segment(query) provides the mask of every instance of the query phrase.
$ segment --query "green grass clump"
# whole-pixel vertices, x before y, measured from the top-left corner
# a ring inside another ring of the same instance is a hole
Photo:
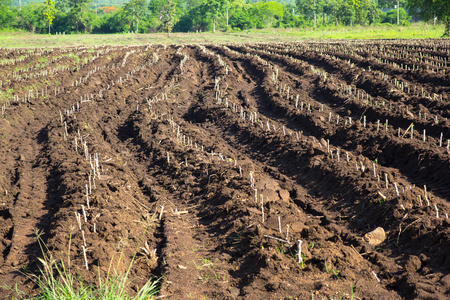
[[[62,258],[58,260],[52,255],[43,241],[39,232],[36,232],[39,245],[44,256],[38,259],[41,265],[39,275],[29,274],[26,275],[38,286],[38,295],[31,297],[17,288],[5,287],[17,295],[18,299],[47,300],[153,300],[159,289],[159,279],[150,278],[139,290],[134,297],[129,295],[128,290],[132,281],[129,277],[132,264],[136,256],[136,252],[125,274],[112,274],[111,270],[113,259],[111,259],[109,268],[106,277],[102,278],[99,268],[98,281],[96,285],[86,285],[83,280],[74,275],[70,267],[70,257],[67,266]],[[70,253],[71,237],[70,235],[68,253]],[[121,258],[118,259],[120,264]]]
[[[12,88],[8,88],[4,90],[0,90],[0,104],[12,99],[12,97],[14,90]]]
[[[136,296],[132,297],[125,291],[131,282],[128,277],[129,272],[122,274],[108,275],[104,280],[99,273],[98,278],[98,284],[96,287],[88,285],[84,285],[82,280],[75,277],[70,271],[70,269],[66,268],[62,260],[57,263],[50,255],[40,260],[43,266],[40,276],[37,276],[35,280],[41,291],[38,296],[32,299],[39,300],[111,300],[115,299],[126,300],[130,299],[141,300],[151,300],[158,290],[158,280],[149,280],[138,292]]]

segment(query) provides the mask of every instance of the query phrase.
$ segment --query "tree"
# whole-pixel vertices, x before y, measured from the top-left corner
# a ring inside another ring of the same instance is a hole
[[[101,15],[102,14],[112,14],[117,12],[117,7],[113,6],[103,6],[99,9]]]
[[[201,5],[202,4],[202,0],[184,0],[182,1],[178,1],[180,2],[179,4],[184,12],[189,12],[190,10],[195,8]]]
[[[397,15],[397,10],[395,9],[390,10],[387,12],[383,14],[382,21],[384,23],[397,24],[398,19],[399,21],[399,25],[410,25],[409,20],[410,18],[407,13],[403,8],[399,8],[399,18]]]
[[[408,0],[378,0],[378,5],[380,8],[391,9],[395,8],[396,4],[397,6],[397,1],[399,1],[399,6],[402,7],[406,7],[407,3]]]
[[[396,8],[396,23],[392,23],[395,24],[400,25],[400,8],[402,8],[406,6],[407,2],[407,0],[379,0],[379,1],[378,5],[383,8],[392,8],[390,9]]]
[[[296,28],[304,26],[306,26],[306,22],[303,17],[304,16],[298,16],[294,14],[294,10],[295,8],[289,6],[285,6],[284,9],[284,14],[282,19],[279,23],[278,26],[284,28]]]
[[[70,9],[71,6],[70,3],[71,0],[56,0],[55,6],[58,11],[60,11],[64,13],[68,13]]]
[[[283,11],[283,7],[280,3],[272,1],[271,1],[264,3],[260,2],[257,4],[259,15],[259,16],[262,20],[266,28],[270,28],[272,25],[274,21],[282,19],[283,17],[284,12]]]
[[[90,3],[91,5],[92,0],[67,0],[67,4],[68,9],[67,18],[73,30],[75,29],[78,34],[81,28],[86,31],[92,20],[93,16],[89,9]],[[58,0],[58,2],[61,1],[65,2],[66,0]]]
[[[338,13],[338,17],[341,22],[345,25],[347,25],[352,26],[355,20],[355,15],[354,2],[351,0],[344,1],[346,0],[344,0],[340,6]]]
[[[192,30],[197,31],[205,31],[212,27],[212,23],[211,15],[207,13],[205,6],[203,4],[195,7],[185,14],[181,16],[179,20],[173,28],[178,31],[187,32]]]
[[[302,14],[308,19],[313,21],[314,26],[318,25],[317,24],[317,14],[318,14],[322,13],[326,4],[324,0],[296,0],[296,3],[298,11]]]
[[[45,3],[39,3],[33,2],[23,7],[19,12],[16,22],[16,26],[25,30],[27,30],[33,33],[37,32],[40,33],[45,33],[46,29],[46,19],[44,15],[45,7]]]
[[[444,23],[445,29],[444,36],[450,36],[450,0],[408,0],[408,8],[410,9],[410,13],[422,17],[425,21],[437,19]]]
[[[229,25],[230,23],[231,28],[238,28],[241,30],[247,29],[251,29],[254,25],[251,17],[246,10],[237,10],[232,16],[229,20]]]
[[[338,27],[340,14],[339,13],[341,4],[340,0],[329,0],[325,3],[324,8],[324,13],[325,13],[333,17],[335,25],[336,27],[337,25]]]
[[[177,21],[176,10],[176,5],[174,1],[173,0],[169,0],[165,6],[161,9],[160,14],[159,20],[161,21],[163,29],[167,30],[168,37],[170,37],[170,32],[172,32],[173,28],[173,27]]]
[[[131,23],[136,24],[136,33],[139,32],[139,21],[146,17],[148,12],[147,7],[148,9],[147,1],[145,0],[131,0],[130,2],[126,3],[125,4],[123,8],[124,13],[127,20],[128,20],[129,27],[131,30]]]
[[[45,3],[45,9],[43,13],[47,20],[48,24],[48,33],[51,34],[51,27],[53,20],[55,17],[55,2],[51,0],[45,0],[44,5]]]
[[[161,22],[159,18],[160,17],[160,13],[163,8],[166,4],[166,0],[150,0],[149,3],[148,10],[149,12],[148,19],[150,27],[156,28],[160,28],[161,26]]]
[[[11,2],[10,0],[0,0],[0,28],[2,28],[9,27],[10,23],[13,19],[14,17],[13,13],[10,8]]]
[[[353,8],[355,12],[355,22],[359,24],[360,25],[365,25],[373,23],[377,19],[379,18],[380,14],[380,12],[375,3],[371,0],[353,0]]]
[[[228,0],[204,0],[203,6],[208,14],[212,17],[213,21],[213,32],[215,32],[217,20],[222,14],[223,13],[225,8],[228,6],[229,2]]]
[[[101,21],[99,25],[94,32],[97,33],[121,33],[125,32],[129,29],[122,15],[122,9],[109,9],[106,11],[113,11],[109,13],[104,10],[101,16]]]

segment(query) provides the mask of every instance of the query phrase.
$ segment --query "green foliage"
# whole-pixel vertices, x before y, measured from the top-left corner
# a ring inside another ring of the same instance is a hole
[[[345,1],[341,4],[337,13],[338,18],[340,22],[341,23],[348,26],[352,26],[354,23],[356,19],[356,14],[355,10],[353,6],[353,2],[352,0],[349,0]]]
[[[387,12],[382,14],[382,22],[384,23],[397,24],[397,9],[392,9]],[[399,17],[400,25],[410,25],[409,21],[411,18],[403,8],[399,8]]]
[[[278,22],[277,27],[284,28],[293,28],[304,27],[308,25],[307,21],[305,20],[303,16],[294,14],[291,7],[284,7],[284,11],[283,18]]]
[[[378,0],[378,4],[380,8],[395,8],[397,4],[397,0]],[[402,9],[402,7],[406,7],[408,0],[399,0],[399,5]]]
[[[51,33],[50,30],[53,20],[55,17],[55,2],[51,0],[46,0],[44,4],[45,4],[45,9],[43,13],[46,18],[47,22],[48,22],[49,34]]]
[[[203,4],[202,5],[204,13],[212,19],[213,32],[215,32],[216,28],[217,19],[222,16],[223,13],[226,8],[229,4],[229,0],[204,0]]]
[[[283,10],[283,6],[280,3],[272,1],[271,1],[263,3],[264,2],[258,2],[257,5],[257,11],[256,15],[263,23],[265,27],[266,28],[270,28],[276,22],[282,19],[284,14]]]
[[[412,15],[420,16],[422,18],[427,21],[436,18],[445,25],[445,29],[444,36],[450,36],[450,0],[408,0],[408,7]]]
[[[92,0],[67,0],[68,7],[69,9],[67,13],[67,18],[69,29],[70,31],[74,31],[78,33],[82,30],[82,31],[87,32],[94,18],[94,14],[89,8]]]
[[[11,1],[9,0],[0,0],[0,28],[9,28],[13,19],[13,12],[10,7],[11,3]]]
[[[303,15],[309,20],[313,20],[314,12],[316,13],[316,17],[318,16],[317,15],[323,12],[324,8],[328,3],[327,1],[323,0],[296,0],[296,5],[299,13]],[[340,0],[335,0],[338,1]]]
[[[174,27],[174,31],[184,32],[195,31],[206,31],[212,29],[212,23],[211,16],[205,14],[205,9],[204,4],[196,7],[191,10],[186,14],[180,17],[179,21]]]
[[[166,0],[150,0],[149,3],[148,9],[149,13],[148,18],[149,25],[157,31],[160,25],[160,19],[159,21],[160,12],[165,4],[166,4]]]
[[[148,5],[146,0],[132,0],[129,2],[125,3],[122,9],[122,19],[126,22],[128,26],[128,30],[131,31],[139,32],[139,22],[147,17],[148,11]]]
[[[126,32],[130,29],[129,28],[125,21],[124,23],[124,18],[122,15],[122,10],[119,10],[119,11],[115,13],[107,14],[101,17],[101,21],[98,25],[98,26],[94,28],[93,32],[96,33],[121,33]]]
[[[47,21],[44,13],[46,8],[44,3],[32,3],[22,8],[22,10],[18,12],[16,19],[16,26],[34,33],[46,33],[47,29],[46,23]]]
[[[169,36],[172,31],[173,27],[178,20],[177,21],[176,9],[176,5],[174,1],[172,0],[168,0],[166,5],[164,5],[160,11],[159,21],[160,19],[162,26],[162,27],[168,34]]]
[[[236,12],[235,12],[229,20],[229,25],[233,28],[238,28],[241,30],[250,29],[254,27],[254,24],[252,16],[250,15],[248,11],[244,10],[240,10]]]
[[[69,0],[57,0],[55,5],[57,10],[62,12],[67,13],[69,11],[70,7]]]
[[[394,0],[319,0],[261,1],[226,0],[95,0],[101,13],[103,6],[107,8],[108,13],[95,14],[97,6],[94,6],[92,0],[35,0],[42,3],[32,3],[22,6],[22,10],[17,9],[18,0],[0,0],[0,29],[17,28],[36,33],[44,33],[51,27],[53,32],[78,33],[95,33],[154,32],[159,31],[170,32],[215,31],[216,29],[229,32],[265,28],[290,28],[311,27],[314,23],[321,27],[344,25],[346,26],[359,25],[365,26],[373,24],[385,23],[396,24],[396,10],[381,13],[380,7],[393,7],[398,2]],[[409,11],[431,21],[436,15],[437,21],[446,24],[448,32],[450,25],[450,0],[400,0],[400,8],[408,3]],[[402,7],[400,13],[400,23],[408,26],[410,18]],[[22,0],[24,5],[29,0]],[[108,6],[113,4],[117,7]]]

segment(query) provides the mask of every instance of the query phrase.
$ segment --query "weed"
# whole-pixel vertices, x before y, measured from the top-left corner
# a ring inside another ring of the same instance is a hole
[[[230,242],[232,244],[236,244],[240,243],[242,237],[242,233],[236,232],[234,236],[229,236]]]
[[[226,275],[224,274],[222,275],[218,273],[220,272],[215,272],[214,274],[216,282],[217,281],[222,281],[226,282],[227,280]]]
[[[338,281],[340,278],[340,274],[339,276],[340,272],[339,271],[329,267],[327,263],[327,259],[325,259],[324,264],[326,273],[329,274],[331,272],[336,278]]]
[[[279,243],[275,250],[276,252],[276,253],[280,254],[284,254],[285,252],[285,248],[283,244],[281,243]]]
[[[294,253],[290,247],[289,249],[290,255],[293,260],[298,263],[298,253]],[[304,267],[304,262],[307,257],[308,256],[303,253],[300,255],[302,255],[302,259],[300,263],[301,268],[303,269]]]
[[[340,272],[336,270],[332,269],[331,270],[333,274],[336,278],[338,281],[340,278],[339,272],[340,274]]]
[[[21,271],[24,273],[29,273],[31,269],[30,268],[28,265],[25,265],[21,267]]]
[[[351,282],[350,289],[350,298],[348,299],[352,300],[354,299],[353,286]],[[339,298],[335,300],[342,300],[346,298],[344,298],[345,292],[346,291],[342,291],[342,292]]]
[[[99,267],[98,282],[96,286],[85,285],[82,280],[74,275],[71,269],[70,256],[68,256],[66,264],[62,257],[56,260],[42,240],[42,233],[36,230],[37,241],[44,257],[38,259],[42,266],[39,275],[30,274],[26,274],[38,287],[40,291],[39,295],[33,299],[45,300],[56,299],[82,299],[86,300],[121,299],[131,299],[127,291],[130,285],[129,275],[137,253],[136,251],[125,274],[117,274],[113,275],[110,273],[113,259],[111,259],[109,268],[106,277],[102,278]],[[158,291],[158,284],[160,279],[156,280],[150,279],[138,290],[137,295],[132,299],[137,300],[151,300]],[[31,299],[25,293],[19,290],[16,284],[15,288],[5,287],[16,294],[21,299]],[[69,254],[72,240],[72,234],[69,234],[69,241],[68,252]],[[28,266],[23,266],[22,271],[28,271]],[[143,238],[147,230],[144,230]],[[119,264],[121,260],[119,257]]]
[[[199,275],[198,277],[202,283],[204,283],[210,280],[211,279],[211,275],[208,273],[207,273],[203,275]]]

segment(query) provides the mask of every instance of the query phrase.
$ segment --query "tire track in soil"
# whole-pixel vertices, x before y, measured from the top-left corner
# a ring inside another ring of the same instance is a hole
[[[47,233],[49,226],[48,218],[52,215],[55,202],[54,194],[55,189],[51,176],[49,160],[46,153],[47,141],[47,127],[45,119],[29,115],[25,108],[24,114],[33,118],[22,131],[15,131],[11,133],[10,139],[19,142],[9,146],[16,154],[14,167],[15,171],[14,182],[9,191],[11,198],[6,201],[12,201],[10,208],[4,211],[3,215],[12,220],[7,237],[10,241],[8,248],[3,251],[3,258],[1,268],[0,282],[6,284],[11,287],[24,280],[23,274],[32,270],[36,270],[35,257],[40,255],[41,251],[36,241],[36,230]],[[13,278],[1,276],[8,273],[14,273]],[[27,280],[28,288],[33,287],[31,283]]]
[[[166,212],[163,217],[164,225],[165,246],[161,254],[164,258],[164,264],[163,268],[165,273],[161,293],[173,299],[186,299],[187,297],[199,299],[203,297],[222,298],[228,293],[223,288],[228,273],[227,266],[215,258],[210,258],[218,244],[213,233],[208,233],[208,227],[203,224],[198,216],[200,203],[198,198],[195,202],[190,198],[195,197],[188,186],[200,186],[199,182],[202,178],[196,178],[188,174],[184,174],[182,165],[187,164],[186,168],[193,169],[194,174],[202,173],[198,168],[198,164],[194,162],[193,168],[187,162],[177,161],[176,146],[172,145],[164,150],[158,149],[162,157],[166,151],[171,158],[169,166],[173,164],[177,171],[168,170],[156,172],[159,183],[157,187],[151,189],[159,191],[155,194],[164,195],[164,200],[158,201],[159,206],[163,206]],[[190,108],[192,98],[197,96],[205,85],[210,85],[208,71],[203,63],[199,64],[197,60],[189,59],[184,67],[189,71],[181,76],[182,80],[178,82],[180,93],[172,97],[176,100],[170,104],[168,110],[174,112],[172,118],[178,119],[187,113]],[[187,53],[192,59],[198,52],[198,48],[189,48]],[[190,94],[183,97],[184,90],[188,90]],[[147,144],[144,148],[153,148]],[[152,196],[156,198],[161,198],[161,196]],[[182,152],[177,154],[185,156]],[[163,192],[161,187],[165,187]],[[189,154],[189,163],[191,159]]]

